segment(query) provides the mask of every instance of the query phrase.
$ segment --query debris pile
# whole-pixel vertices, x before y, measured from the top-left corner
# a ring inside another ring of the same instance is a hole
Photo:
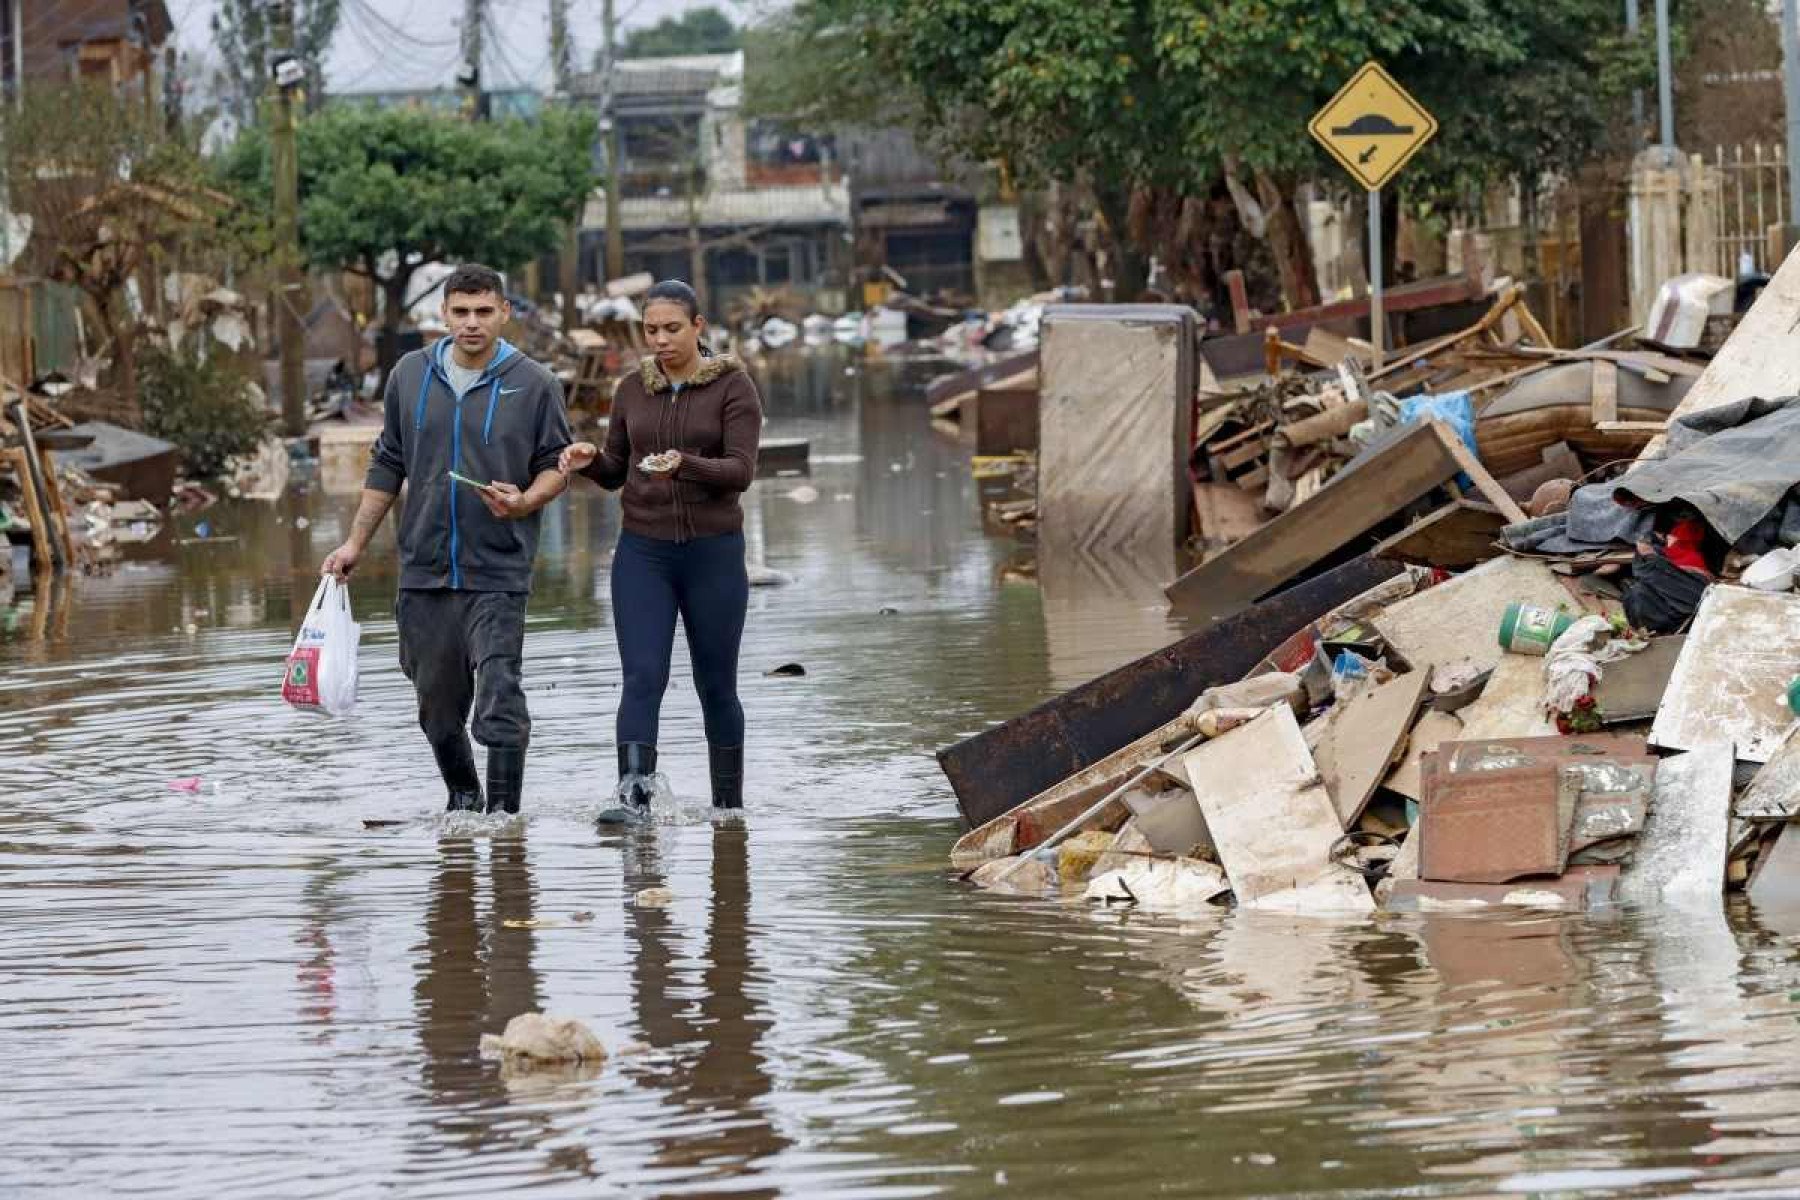
[[[1294,469],[1281,453],[1324,445],[1328,456],[1289,478],[1296,493],[1284,514],[1253,528],[1169,586],[1172,601],[1207,618],[1200,632],[939,754],[973,828],[953,848],[952,865],[983,888],[1177,912],[1222,905],[1304,912],[1535,906],[1574,910],[1615,903],[1717,901],[1727,889],[1746,889],[1753,903],[1800,896],[1800,595],[1793,590],[1800,557],[1800,396],[1756,394],[1769,378],[1792,389],[1795,373],[1770,355],[1800,307],[1772,286],[1702,376],[1643,352],[1607,352],[1545,367],[1533,347],[1462,338],[1435,350],[1435,383],[1464,396],[1512,375],[1512,391],[1572,364],[1586,379],[1661,371],[1660,420],[1612,422],[1585,396],[1584,430],[1555,426],[1584,469],[1561,472],[1542,511],[1522,510],[1510,467],[1529,445],[1482,429],[1499,405],[1472,406],[1473,440],[1455,410],[1436,403],[1360,440],[1353,431],[1385,403],[1353,361],[1321,384],[1285,377],[1230,402],[1232,418],[1207,429],[1208,485],[1268,495],[1269,478]],[[1608,453],[1642,451],[1612,472],[1585,469],[1595,441],[1627,433]],[[1291,438],[1306,421],[1335,429],[1323,442]],[[1224,438],[1269,454],[1234,458]],[[1333,474],[1314,491],[1304,480],[1321,466]]]
[[[27,546],[32,576],[96,570],[118,560],[120,544],[149,540],[162,528],[162,514],[155,505],[128,496],[118,484],[98,478],[70,458],[96,440],[86,427],[73,425],[42,396],[8,387],[0,397],[0,549],[10,569],[11,546]]]
[[[1787,687],[1800,673],[1800,597],[1715,584],[1687,636],[1652,640],[1629,631],[1616,600],[1581,590],[1542,563],[1506,556],[1438,582],[1439,572],[1412,569],[1295,633],[1240,683],[1207,689],[1179,716],[961,838],[951,862],[980,886],[1171,911],[1218,903],[1301,912],[1529,905],[1576,909],[1624,900],[1713,894],[1750,880],[1791,816],[1800,816],[1800,738],[1790,744]],[[1735,762],[1771,764],[1750,775],[1732,816]],[[1560,711],[1552,699],[1573,664],[1577,690]],[[1532,622],[1566,629],[1549,641],[1523,628]],[[1750,654],[1746,641],[1780,644],[1781,653]]]
[[[1703,365],[1652,350],[1554,350],[1525,305],[1521,286],[1501,287],[1485,315],[1469,328],[1403,352],[1380,370],[1369,370],[1369,347],[1314,327],[1303,346],[1290,345],[1270,331],[1265,376],[1243,387],[1203,390],[1197,404],[1192,459],[1197,551],[1214,556],[1317,495],[1335,476],[1368,457],[1396,429],[1425,414],[1447,422],[1489,478],[1468,474],[1490,506],[1504,499],[1527,510],[1554,507],[1559,485],[1639,453],[1685,395]]]

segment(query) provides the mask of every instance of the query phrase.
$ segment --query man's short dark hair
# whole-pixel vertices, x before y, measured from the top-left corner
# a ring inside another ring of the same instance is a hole
[[[443,289],[446,300],[453,294],[475,294],[491,292],[505,299],[504,282],[500,274],[492,268],[476,263],[466,263],[458,266],[444,282]]]

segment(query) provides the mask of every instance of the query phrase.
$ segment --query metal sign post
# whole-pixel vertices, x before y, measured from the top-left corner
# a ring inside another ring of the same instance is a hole
[[[1378,371],[1384,366],[1385,346],[1385,321],[1383,303],[1383,267],[1381,205],[1381,188],[1368,191],[1369,257],[1367,273],[1370,289],[1370,340],[1373,347],[1373,368]]]
[[[1367,274],[1370,286],[1370,335],[1377,369],[1383,364],[1385,348],[1382,266],[1381,189],[1439,129],[1436,120],[1376,62],[1366,63],[1314,117],[1308,128],[1315,138],[1368,192],[1369,225]]]

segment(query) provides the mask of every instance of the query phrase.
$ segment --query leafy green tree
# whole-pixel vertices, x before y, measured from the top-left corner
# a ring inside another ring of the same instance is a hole
[[[430,261],[480,261],[506,270],[559,247],[566,225],[578,216],[593,187],[592,150],[597,127],[590,114],[552,109],[530,122],[473,123],[424,110],[332,105],[301,125],[298,139],[301,241],[308,263],[315,268],[346,271],[371,279],[384,297],[379,359],[384,376],[397,358],[400,322],[412,297],[408,287],[417,268]],[[266,203],[270,180],[267,140],[261,130],[251,130],[234,149],[228,173],[252,203]]]
[[[213,39],[223,58],[221,74],[229,108],[241,125],[253,122],[259,103],[268,89],[273,20],[268,0],[223,0],[211,19]],[[339,25],[341,0],[294,0],[294,33],[295,55],[306,71],[305,92],[308,110],[317,110],[324,97],[323,58]]]
[[[638,59],[689,55],[729,53],[742,48],[742,32],[722,10],[707,6],[689,10],[678,16],[666,17],[653,25],[632,31],[626,36],[621,51],[623,57]]]
[[[1455,204],[1483,183],[1570,168],[1603,146],[1619,118],[1624,47],[1615,0],[1547,0],[1514,6],[1435,0],[1322,4],[1312,0],[852,0],[800,0],[770,28],[786,39],[784,52],[761,56],[821,112],[872,77],[905,94],[916,128],[941,148],[1004,166],[1016,181],[1085,182],[1112,234],[1130,235],[1133,201],[1148,195],[1205,195],[1228,173],[1248,186],[1232,190],[1262,209],[1290,304],[1309,300],[1311,265],[1293,197],[1302,179],[1348,184],[1307,133],[1307,120],[1365,60],[1382,61],[1439,119],[1441,134],[1406,170],[1407,193]],[[1118,266],[1117,293],[1135,292],[1150,245],[1140,243]]]

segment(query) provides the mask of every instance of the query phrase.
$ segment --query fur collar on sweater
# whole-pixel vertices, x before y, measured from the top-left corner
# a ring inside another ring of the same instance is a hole
[[[728,355],[716,355],[703,358],[695,375],[685,383],[684,387],[699,387],[743,368],[735,357]],[[647,392],[654,394],[671,390],[672,384],[660,367],[655,358],[651,356],[644,359],[640,369],[641,380]]]

